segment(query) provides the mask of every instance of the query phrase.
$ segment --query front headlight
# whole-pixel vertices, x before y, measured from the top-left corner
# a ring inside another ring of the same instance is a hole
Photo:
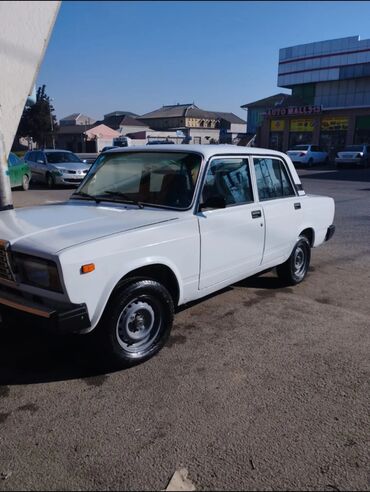
[[[58,169],[56,173],[57,175],[62,176],[64,174],[68,174],[71,172],[67,169]]]
[[[56,264],[52,261],[32,256],[19,253],[15,253],[12,255],[13,263],[13,267],[15,272],[19,277],[20,282],[30,285],[57,292],[62,292],[62,288]]]

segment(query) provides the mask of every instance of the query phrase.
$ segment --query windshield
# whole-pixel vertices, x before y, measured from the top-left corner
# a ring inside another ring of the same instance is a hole
[[[352,145],[354,146],[349,146],[345,148],[345,151],[358,152],[364,151],[363,150],[363,146],[361,145]]]
[[[82,195],[112,201],[131,202],[181,209],[187,209],[191,205],[202,159],[199,154],[183,152],[126,152],[124,153],[111,153],[101,155],[94,163],[86,180],[78,191]]]
[[[46,152],[47,161],[52,164],[59,163],[65,163],[76,162],[81,163],[82,161],[74,154],[70,152]]]
[[[294,146],[292,150],[299,150],[304,151],[309,150],[309,145],[297,145],[295,146]]]

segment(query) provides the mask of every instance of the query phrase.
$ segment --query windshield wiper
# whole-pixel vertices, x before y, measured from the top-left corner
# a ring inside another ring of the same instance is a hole
[[[103,192],[109,195],[119,197],[117,198],[122,198],[124,202],[131,203],[136,205],[141,209],[145,208],[144,207],[144,205],[140,202],[134,199],[133,199],[126,194],[122,192],[118,191],[107,190]]]
[[[81,196],[81,197],[93,200],[97,203],[99,203],[103,200],[102,199],[84,192],[80,191],[81,192],[76,192],[71,195],[72,197],[77,196]]]

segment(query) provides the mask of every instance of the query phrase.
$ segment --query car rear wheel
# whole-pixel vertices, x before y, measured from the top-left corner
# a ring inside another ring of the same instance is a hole
[[[97,327],[97,336],[99,351],[103,347],[105,356],[115,367],[125,367],[145,361],[155,355],[163,346],[169,337],[172,326],[174,311],[174,305],[171,295],[163,285],[154,280],[139,278],[135,278],[130,280],[122,286],[113,294]]]
[[[29,189],[30,181],[29,176],[25,174],[22,179],[22,187],[24,191],[27,191]]]
[[[55,181],[53,175],[49,173],[47,173],[46,178],[46,183],[48,188],[51,189],[55,186]]]
[[[295,245],[291,254],[287,261],[276,268],[279,278],[289,285],[295,285],[303,281],[307,274],[310,262],[311,254],[311,248],[308,239],[304,236],[300,236],[296,244]]]

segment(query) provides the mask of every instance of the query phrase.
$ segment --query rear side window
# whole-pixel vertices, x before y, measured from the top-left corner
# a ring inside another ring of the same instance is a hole
[[[254,162],[257,185],[260,200],[266,200],[286,197],[295,196],[295,192],[292,184],[289,178],[288,173],[283,162],[278,159],[268,158],[254,158]]]

